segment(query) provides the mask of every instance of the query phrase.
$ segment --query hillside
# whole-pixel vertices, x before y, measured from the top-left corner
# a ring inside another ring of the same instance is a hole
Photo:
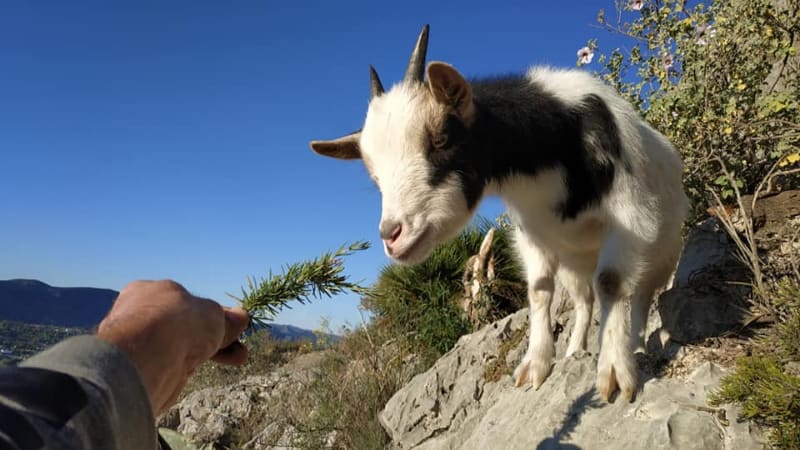
[[[303,341],[316,342],[317,336],[313,331],[291,325],[281,324],[269,324],[268,332],[272,339],[282,341]],[[326,339],[335,341],[339,336],[325,334]]]
[[[118,293],[114,290],[85,287],[55,287],[37,280],[15,279],[11,280],[0,281],[0,319],[33,324],[52,325],[89,328],[95,326],[104,317]]]
[[[20,361],[60,341],[69,337],[90,332],[86,328],[49,325],[33,324],[4,320],[0,320],[0,366]]]
[[[0,280],[0,362],[14,362],[25,358],[67,337],[88,332],[101,321],[110,308],[118,293],[116,290],[86,287],[55,287],[37,280],[16,279],[12,280]],[[269,324],[269,334],[276,341],[304,341],[315,342],[317,338],[312,331],[286,324]],[[336,340],[337,336],[325,336],[330,340]]]

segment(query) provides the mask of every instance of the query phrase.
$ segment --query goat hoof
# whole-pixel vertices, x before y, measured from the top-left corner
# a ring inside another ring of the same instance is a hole
[[[543,384],[550,372],[551,368],[551,364],[545,361],[530,359],[526,357],[514,371],[515,385],[516,387],[520,387],[530,383],[534,389],[538,389]]]
[[[635,396],[636,394],[635,390],[632,390],[624,389],[621,394],[624,399],[629,403],[631,403],[635,400]]]
[[[586,350],[585,349],[580,347],[575,347],[577,348],[568,348],[565,354],[565,359],[572,357],[580,358],[586,354]]]
[[[607,402],[611,402],[612,397],[617,389],[617,384],[613,366],[607,371],[598,371],[597,388],[602,399]]]
[[[620,397],[629,403],[634,401],[636,392],[636,388],[637,382],[635,377],[630,374],[624,375],[613,366],[607,370],[598,370],[597,388],[601,397],[604,401],[611,402],[615,393],[620,390]]]

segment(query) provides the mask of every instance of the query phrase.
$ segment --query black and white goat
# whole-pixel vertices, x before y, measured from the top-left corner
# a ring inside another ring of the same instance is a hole
[[[435,246],[457,235],[466,226],[484,195],[500,195],[516,225],[515,242],[526,271],[530,309],[529,347],[515,374],[517,386],[530,382],[537,389],[549,374],[554,356],[550,311],[556,275],[576,305],[576,318],[566,355],[585,348],[595,295],[600,303],[601,348],[598,363],[597,388],[607,401],[619,387],[625,399],[632,400],[637,388],[637,370],[633,350],[643,349],[646,318],[654,292],[667,283],[681,250],[680,230],[688,204],[681,183],[682,160],[666,139],[638,117],[634,109],[611,88],[582,71],[533,68],[526,74],[467,81],[454,67],[438,61],[425,65],[428,36],[427,25],[419,36],[403,81],[385,92],[375,70],[371,66],[371,99],[362,130],[335,140],[310,142],[314,152],[341,159],[361,159],[382,193],[382,214],[379,229],[387,255],[401,263],[416,263],[426,258]],[[630,329],[626,324],[630,297]]]

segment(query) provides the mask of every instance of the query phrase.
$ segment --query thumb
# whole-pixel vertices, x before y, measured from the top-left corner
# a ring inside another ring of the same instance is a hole
[[[225,318],[225,334],[222,342],[220,348],[226,347],[237,340],[240,335],[247,329],[250,320],[249,315],[244,309],[236,307],[232,308],[228,308],[224,308]]]
[[[246,362],[248,354],[247,348],[237,341],[238,336],[246,329],[249,323],[249,316],[247,312],[240,308],[225,308],[225,326],[226,328],[224,340],[220,348],[217,352],[211,359],[218,363],[232,365],[239,365]]]

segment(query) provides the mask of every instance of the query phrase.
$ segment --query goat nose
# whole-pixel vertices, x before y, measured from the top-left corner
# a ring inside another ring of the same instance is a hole
[[[385,220],[381,222],[379,229],[381,238],[388,244],[393,243],[400,235],[402,231],[402,226],[400,222],[394,221]]]

